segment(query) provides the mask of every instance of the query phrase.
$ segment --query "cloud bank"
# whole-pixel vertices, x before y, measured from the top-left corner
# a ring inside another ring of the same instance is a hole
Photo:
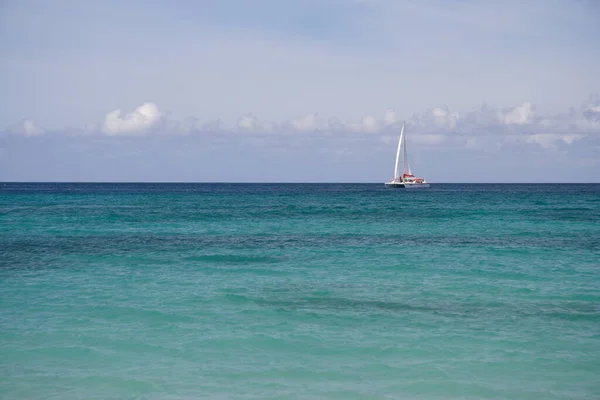
[[[47,133],[77,135],[102,135],[110,137],[132,137],[198,135],[209,132],[220,132],[224,134],[237,134],[241,137],[261,136],[280,137],[295,135],[299,137],[324,136],[352,137],[358,135],[380,138],[397,135],[401,123],[404,119],[410,127],[414,140],[425,145],[437,145],[444,141],[461,139],[474,148],[474,139],[490,136],[505,138],[510,141],[516,138],[528,143],[536,143],[545,148],[551,147],[554,142],[562,141],[569,145],[589,135],[600,135],[600,95],[592,95],[578,106],[574,106],[562,113],[551,115],[541,115],[530,101],[526,101],[509,108],[495,108],[485,104],[463,111],[453,110],[446,106],[436,106],[400,119],[398,110],[385,109],[380,115],[367,115],[346,121],[334,116],[326,117],[315,112],[281,121],[265,121],[250,113],[241,115],[233,125],[227,125],[219,119],[202,122],[193,116],[180,120],[169,118],[170,112],[161,111],[153,102],[147,102],[124,114],[118,109],[107,113],[101,123],[89,123],[85,127],[48,130],[41,127],[34,121],[27,119],[6,128],[4,133],[26,137],[35,137]]]

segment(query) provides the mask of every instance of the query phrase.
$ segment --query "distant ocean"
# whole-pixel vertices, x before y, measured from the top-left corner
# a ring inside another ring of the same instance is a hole
[[[382,184],[44,184],[0,183],[0,399],[577,399],[600,399],[600,184],[434,184],[426,190],[385,189]]]

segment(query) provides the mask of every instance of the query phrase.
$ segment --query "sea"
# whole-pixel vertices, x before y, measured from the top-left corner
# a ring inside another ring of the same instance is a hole
[[[0,399],[565,399],[600,400],[600,184],[435,184],[424,190],[386,189],[383,184],[322,184],[0,183]]]

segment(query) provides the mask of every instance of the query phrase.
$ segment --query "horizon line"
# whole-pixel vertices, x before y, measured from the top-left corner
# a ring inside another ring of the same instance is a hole
[[[383,184],[386,182],[336,182],[314,181],[0,181],[0,184],[90,184],[344,184],[348,185],[365,184]],[[441,185],[454,184],[510,184],[514,185],[541,184],[559,184],[563,185],[570,184],[600,184],[600,181],[594,182],[539,182],[484,182],[478,181],[476,182],[428,182],[432,185],[441,184]]]

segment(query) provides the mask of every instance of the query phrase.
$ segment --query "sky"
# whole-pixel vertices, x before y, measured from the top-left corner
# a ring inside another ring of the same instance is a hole
[[[383,182],[392,178],[400,126],[406,120],[408,155],[413,173],[434,182],[600,182],[600,2],[592,0],[418,0],[104,0],[100,2],[73,0],[2,0],[0,10],[0,181],[289,182]]]

